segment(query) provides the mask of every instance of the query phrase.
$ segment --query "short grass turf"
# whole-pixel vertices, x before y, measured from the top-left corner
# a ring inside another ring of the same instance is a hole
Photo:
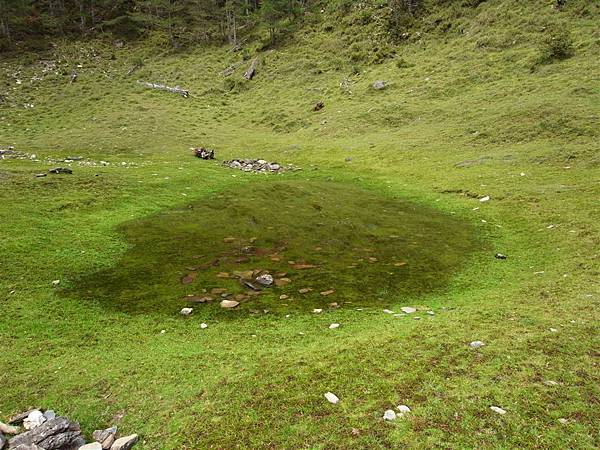
[[[0,418],[36,405],[51,408],[80,422],[85,433],[116,423],[123,433],[140,433],[138,448],[597,448],[598,399],[599,209],[597,18],[566,11],[557,16],[540,1],[496,12],[505,2],[484,2],[467,22],[469,32],[404,44],[398,48],[409,67],[399,68],[395,60],[361,69],[355,76],[339,35],[324,32],[317,23],[299,31],[298,39],[267,54],[255,81],[225,86],[221,71],[240,57],[220,48],[200,48],[161,56],[140,45],[119,49],[100,42],[59,45],[52,55],[7,58],[0,63],[6,102],[0,105],[0,141],[37,158],[0,160],[0,217],[2,221],[0,295]],[[237,290],[240,283],[217,274],[256,268],[288,272],[291,283],[246,301],[235,311],[221,311],[217,300],[196,306],[192,317],[178,315],[187,295],[222,285]],[[576,51],[572,59],[532,68],[540,26],[557,21],[573,31]],[[218,158],[259,157],[303,168],[280,175],[247,174],[193,158],[189,146],[213,146]],[[184,85],[193,93],[189,100],[141,88],[137,79]],[[34,178],[67,156],[83,156],[86,161],[70,163],[75,174]],[[219,267],[201,269],[192,285],[180,284],[191,267],[219,257],[232,258]],[[382,422],[384,410],[406,403],[413,412],[393,423]],[[240,266],[232,260],[247,243],[265,250]],[[418,306],[420,320],[383,313],[404,306]],[[79,65],[79,80],[71,86],[61,70]],[[133,77],[125,74],[139,55],[146,63]],[[40,59],[60,60],[57,71],[44,72]],[[311,263],[320,267],[296,272],[287,261]],[[377,78],[391,82],[379,93],[368,87]],[[341,398],[339,405],[329,405],[322,395],[329,390]],[[468,348],[473,339],[487,344],[477,352]],[[495,404],[508,411],[503,417],[488,409]],[[326,107],[316,114],[311,107],[322,99]],[[304,286],[316,289],[305,297],[296,292]],[[510,39],[500,32],[515,23]],[[348,77],[350,91],[339,86]]]

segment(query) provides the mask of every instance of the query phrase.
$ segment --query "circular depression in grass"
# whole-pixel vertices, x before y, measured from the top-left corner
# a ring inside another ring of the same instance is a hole
[[[452,216],[430,208],[347,183],[319,181],[269,181],[249,183],[155,215],[123,225],[120,230],[131,245],[114,267],[83,275],[74,282],[67,294],[131,313],[172,313],[189,304],[191,300],[206,301],[195,308],[218,308],[223,298],[239,301],[241,311],[311,309],[327,307],[331,303],[365,306],[418,296],[443,289],[455,272],[461,268],[478,245],[473,228]],[[251,286],[260,287],[254,280],[259,274],[272,274],[276,284],[256,292]]]

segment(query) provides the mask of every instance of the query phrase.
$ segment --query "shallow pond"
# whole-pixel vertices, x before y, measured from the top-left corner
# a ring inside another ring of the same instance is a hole
[[[413,297],[443,289],[456,271],[460,270],[480,245],[472,227],[448,214],[403,200],[386,197],[366,189],[343,182],[270,181],[255,182],[227,191],[210,195],[197,202],[126,224],[120,229],[131,246],[114,267],[82,275],[64,294],[131,313],[172,313],[185,306],[218,309],[222,298],[239,301],[241,311],[327,308],[329,304],[361,306],[389,303],[396,299]],[[272,275],[277,285],[262,288],[255,280],[256,276],[267,273]]]

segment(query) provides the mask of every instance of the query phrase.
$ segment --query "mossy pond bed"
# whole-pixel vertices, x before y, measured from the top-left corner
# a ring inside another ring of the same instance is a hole
[[[206,196],[200,200],[122,225],[120,229],[129,246],[115,266],[84,274],[73,280],[62,294],[130,313],[175,313],[184,306],[219,309],[223,298],[239,302],[236,312],[224,311],[229,314],[300,310],[350,305],[358,307],[382,304],[396,298],[413,298],[445,288],[451,277],[467,263],[471,254],[481,247],[473,227],[448,214],[401,199],[386,197],[372,190],[341,182],[283,180],[250,183]],[[273,276],[273,285],[264,287],[255,278],[265,274]]]

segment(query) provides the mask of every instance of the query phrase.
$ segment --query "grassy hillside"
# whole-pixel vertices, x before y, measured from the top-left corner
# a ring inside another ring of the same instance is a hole
[[[31,406],[46,406],[81,422],[85,433],[113,424],[142,436],[137,448],[592,448],[598,446],[598,332],[600,227],[599,58],[598,8],[591,2],[572,2],[559,11],[548,2],[496,0],[469,7],[449,2],[417,19],[400,43],[383,36],[385,10],[374,4],[340,13],[340,6],[315,11],[297,31],[267,49],[259,29],[243,53],[218,47],[198,47],[175,53],[144,41],[117,46],[110,41],[58,42],[48,54],[10,54],[0,59],[0,147],[12,145],[26,157],[0,159],[0,218],[2,222],[0,294],[0,419]],[[288,272],[291,284],[243,303],[237,311],[221,311],[217,301],[196,306],[192,317],[179,317],[183,296],[237,283],[217,278],[218,272],[257,268]],[[278,175],[247,174],[193,158],[189,146],[214,147],[218,159],[261,158],[303,168]],[[200,273],[191,286],[179,283],[192,266],[232,255],[226,237],[269,250],[239,267],[230,260]],[[572,57],[544,61],[548,38],[568,30],[573,42]],[[137,80],[185,86],[191,98],[145,89]],[[389,424],[382,420],[384,410],[406,403],[413,412]],[[249,62],[242,53],[262,58],[256,78],[248,83],[241,77]],[[69,164],[75,173],[35,178],[35,174]],[[382,310],[415,305],[417,313],[399,318]],[[318,264],[319,269],[297,270],[287,260]],[[341,403],[332,406],[322,397],[327,390],[338,394]],[[383,91],[371,89],[376,79],[389,83]],[[468,347],[475,339],[487,344],[477,351]],[[503,407],[508,414],[498,416],[489,406]],[[316,289],[305,296],[297,292],[304,286]],[[83,157],[83,161],[56,162],[68,157]],[[227,78],[222,72],[233,64],[235,72]],[[68,83],[74,69],[78,80]]]

